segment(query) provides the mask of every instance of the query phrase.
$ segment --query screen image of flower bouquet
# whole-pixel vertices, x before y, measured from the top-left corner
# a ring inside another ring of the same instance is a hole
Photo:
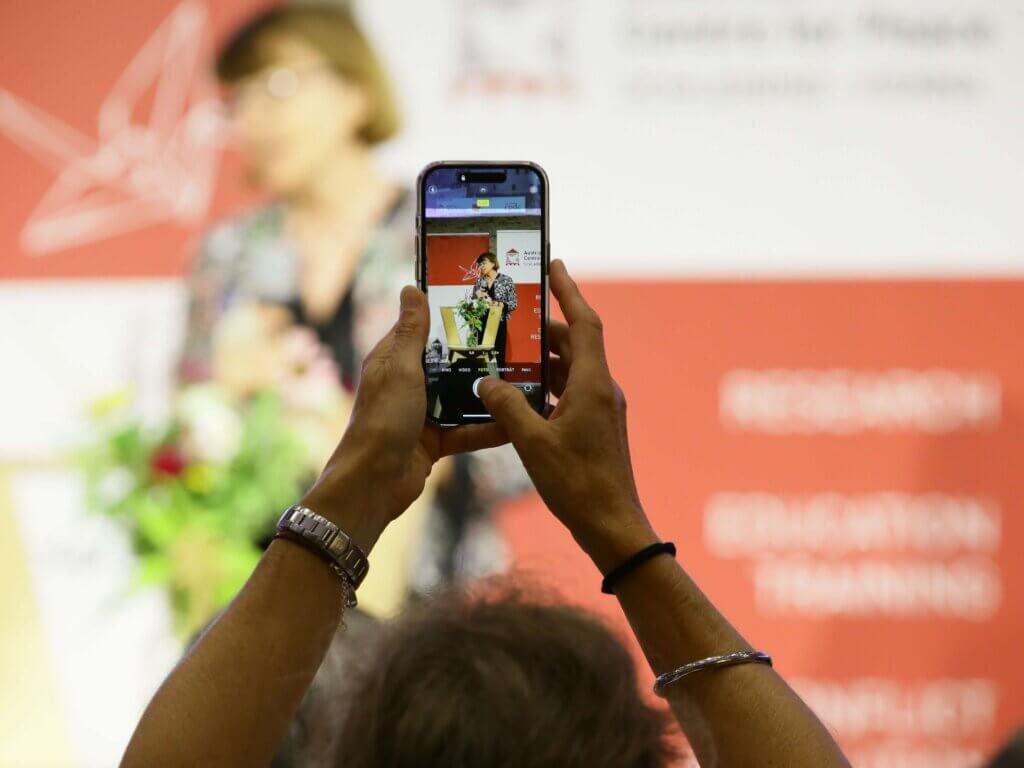
[[[130,390],[110,395],[92,406],[95,437],[79,454],[89,508],[113,519],[128,533],[138,560],[135,583],[139,587],[159,586],[167,591],[177,632],[187,640],[235,596],[255,566],[271,536],[276,518],[311,485],[347,422],[349,405],[333,362],[312,331],[292,326],[261,336],[259,361],[228,354],[211,379],[182,385],[176,393],[169,418],[155,426],[137,418]]]
[[[456,313],[466,328],[466,346],[474,347],[479,345],[490,306],[489,302],[485,299],[474,297],[471,291],[467,296],[459,300],[456,306]]]

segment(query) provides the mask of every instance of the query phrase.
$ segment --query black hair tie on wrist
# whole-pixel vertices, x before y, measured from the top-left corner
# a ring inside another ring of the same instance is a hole
[[[659,542],[648,546],[638,552],[607,574],[602,581],[601,590],[603,594],[614,594],[613,588],[620,580],[643,563],[661,554],[676,555],[676,548],[673,542]]]

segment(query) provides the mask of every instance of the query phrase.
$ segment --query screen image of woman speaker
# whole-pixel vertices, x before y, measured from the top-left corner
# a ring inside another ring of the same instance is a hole
[[[492,252],[487,251],[478,256],[476,263],[480,270],[480,274],[475,283],[474,293],[477,298],[486,299],[491,302],[502,302],[504,306],[495,342],[496,356],[496,364],[499,369],[504,368],[508,318],[517,306],[516,286],[512,278],[499,272],[498,257]]]

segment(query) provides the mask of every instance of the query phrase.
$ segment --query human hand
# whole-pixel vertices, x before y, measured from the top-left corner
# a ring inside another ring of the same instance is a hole
[[[482,289],[478,289],[476,292],[476,298],[486,300],[489,298],[486,292]]]
[[[507,441],[504,433],[496,424],[483,424],[443,430],[426,422],[426,393],[422,359],[431,321],[425,294],[409,285],[402,290],[400,318],[365,359],[348,428],[317,481],[301,502],[334,522],[367,553],[389,522],[400,514],[419,496],[434,463],[443,456],[495,446]]]
[[[657,540],[641,507],[633,475],[626,431],[626,404],[622,392],[609,372],[605,354],[602,324],[598,315],[587,303],[560,260],[552,261],[549,283],[569,324],[552,321],[548,329],[553,355],[548,362],[551,391],[560,399],[547,420],[530,406],[521,391],[493,376],[480,383],[479,394],[497,424],[508,434],[543,500],[604,573],[610,570],[639,549]]]

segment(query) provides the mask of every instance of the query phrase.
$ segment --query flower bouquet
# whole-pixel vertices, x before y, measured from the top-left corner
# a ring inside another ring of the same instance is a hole
[[[250,574],[270,537],[276,517],[308,488],[339,435],[347,416],[341,388],[331,360],[329,366],[318,341],[303,329],[293,329],[276,340],[280,377],[254,390],[241,389],[217,379],[183,386],[177,393],[169,420],[149,426],[136,417],[130,392],[116,393],[95,404],[91,412],[97,436],[80,454],[88,507],[114,520],[128,532],[138,559],[135,583],[140,586],[160,586],[168,591],[177,632],[184,638],[190,637],[235,596]]]

